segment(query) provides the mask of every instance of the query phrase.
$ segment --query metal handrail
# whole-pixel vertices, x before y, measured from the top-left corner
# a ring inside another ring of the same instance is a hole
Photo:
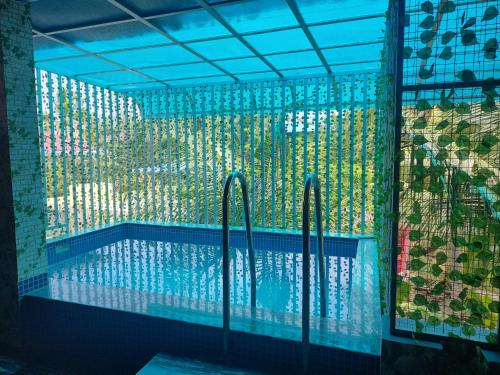
[[[302,230],[303,242],[302,257],[303,267],[302,271],[303,275],[302,318],[302,336],[303,362],[304,370],[307,371],[309,363],[310,325],[310,225],[309,215],[311,186],[313,187],[315,198],[315,213],[317,236],[317,255],[319,262],[320,294],[320,311],[321,317],[326,317],[326,302],[325,269],[324,250],[321,209],[321,194],[319,181],[316,174],[312,173],[307,176],[305,184],[302,216],[303,214]]]
[[[251,302],[252,312],[255,312],[256,302],[256,285],[255,262],[255,258],[253,246],[248,198],[248,193],[246,183],[243,174],[238,171],[233,171],[227,178],[225,183],[223,197],[223,236],[222,240],[223,264],[223,321],[224,343],[224,353],[227,353],[230,327],[230,299],[229,276],[229,231],[228,208],[228,197],[232,182],[234,178],[239,179],[242,191],[245,220],[246,233],[248,245],[247,245],[249,261],[251,281]]]

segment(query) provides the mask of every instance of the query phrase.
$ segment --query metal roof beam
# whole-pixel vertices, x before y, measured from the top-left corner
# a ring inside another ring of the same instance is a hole
[[[295,1],[296,0],[286,0],[289,7],[303,31],[316,53],[318,57],[322,63],[328,74],[332,73],[331,69],[327,61],[317,43],[309,29]]]
[[[226,75],[220,74],[212,75],[190,77],[176,78],[165,80],[163,81],[167,83],[172,82],[186,80],[190,80],[197,79],[202,80],[205,78],[212,78],[223,77]],[[361,64],[368,63],[375,63],[381,61],[377,59],[378,60],[365,60],[342,63],[331,64],[331,66],[344,66]],[[298,70],[305,69],[322,68],[324,65],[312,65],[310,66],[299,67],[291,68],[281,69],[282,72]],[[239,75],[247,75],[263,73],[275,73],[270,70],[263,70],[261,71],[250,72],[244,73],[239,73]],[[136,83],[116,84],[111,84],[110,87],[115,86],[127,86],[141,84],[146,84],[142,82],[134,82]],[[241,81],[237,83],[245,83],[245,81]],[[202,85],[202,82],[199,83]]]
[[[55,29],[43,30],[43,34],[50,35],[70,32],[77,31],[85,30],[107,26],[113,26],[118,24],[122,24],[127,23],[134,22],[137,20],[134,18],[129,16],[129,18],[125,18],[102,22],[97,22],[70,27]],[[142,17],[146,20],[151,20],[159,18],[172,16],[184,14],[199,10],[203,8],[196,6],[198,7],[191,7],[176,11],[162,12]],[[235,3],[243,3],[251,0],[229,0],[223,3],[216,3],[211,6],[217,7],[234,4]],[[41,35],[34,34],[33,37],[38,37]],[[39,29],[35,24],[35,28]]]
[[[208,63],[214,67],[230,77],[236,81],[238,81],[238,78],[206,57],[191,48],[178,40],[151,22],[147,20],[140,16],[129,8],[116,0],[107,0],[109,3],[128,14],[152,30],[158,33],[180,47],[191,53],[202,60]]]
[[[281,78],[283,78],[283,76],[278,69],[277,69],[259,52],[230,25],[221,15],[204,0],[197,0],[197,3],[204,9],[218,22],[224,27],[239,41],[267,66]]]
[[[77,46],[59,37],[54,36],[46,35],[44,33],[33,28],[33,32],[37,34],[45,37],[48,39],[63,45],[70,48],[74,49],[87,56],[91,56],[118,67],[124,71],[127,71],[136,74],[153,81],[161,83],[167,86],[164,82],[146,74],[121,64],[108,59],[95,53],[88,51]]]
[[[322,50],[338,49],[345,48],[383,43],[383,39],[378,41],[371,41],[351,43],[345,44],[341,44],[334,46],[323,48]],[[137,69],[164,68],[185,65],[192,65],[199,64],[202,62],[196,61],[189,62],[183,62],[168,64],[162,64],[156,65],[134,67]],[[273,52],[261,55],[266,57],[271,56],[281,55],[289,53],[293,53],[310,52],[315,50],[312,48],[311,48],[297,50]],[[102,74],[115,73],[121,71],[123,71],[120,69],[116,70],[98,71],[83,73],[81,73],[74,75],[76,77],[86,75],[97,75]],[[230,61],[251,58],[255,55],[244,56],[227,58],[220,58],[212,60],[213,62]],[[72,56],[64,58],[67,59],[75,58],[75,56]],[[50,61],[52,60],[44,60],[38,62]],[[335,64],[330,64],[331,66]],[[348,64],[349,62],[344,63]]]

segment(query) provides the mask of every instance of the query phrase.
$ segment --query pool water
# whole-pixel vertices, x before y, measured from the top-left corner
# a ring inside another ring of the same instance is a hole
[[[190,229],[177,232],[168,229],[144,227],[149,235],[132,228],[115,232],[115,238],[100,243],[78,238],[50,245],[54,250],[50,259],[55,259],[49,267],[47,287],[31,292],[32,296],[183,321],[222,328],[222,254],[216,238],[209,239],[206,231]],[[325,260],[327,285],[327,318],[320,318],[318,266],[315,254],[311,254],[311,343],[380,356],[381,322],[376,248],[374,239],[358,239],[348,252],[344,241],[330,237],[325,244]],[[240,245],[245,243],[243,234],[239,240],[236,232],[230,253],[231,329],[298,341],[301,341],[302,263],[300,237],[287,234],[272,235],[273,241],[264,240],[269,235],[256,232],[256,311],[250,308],[250,276],[247,249]]]
[[[206,304],[222,304],[222,252],[220,246],[214,246],[173,242],[126,239],[105,246],[52,266],[49,271],[49,277],[74,282],[166,295],[175,298],[201,301]],[[300,313],[302,300],[302,253],[255,249],[257,289],[257,308],[286,313]],[[327,317],[346,320],[347,315],[352,273],[355,262],[355,258],[326,255],[325,260],[328,292]],[[230,248],[230,280],[232,305],[250,306],[250,274],[246,248]],[[319,316],[319,291],[318,266],[316,256],[311,254],[311,313]]]

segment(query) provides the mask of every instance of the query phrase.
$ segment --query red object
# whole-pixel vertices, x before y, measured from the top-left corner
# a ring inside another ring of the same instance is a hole
[[[410,226],[408,225],[405,227],[400,227],[398,231],[398,247],[400,250],[400,254],[398,255],[397,268],[397,275],[403,275],[407,269],[406,267],[409,251],[409,245],[410,239],[409,241]]]

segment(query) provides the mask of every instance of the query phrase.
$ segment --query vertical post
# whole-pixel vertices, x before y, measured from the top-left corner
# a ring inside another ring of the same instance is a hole
[[[392,211],[399,214],[399,191],[400,169],[400,161],[399,156],[401,144],[402,110],[402,94],[403,72],[404,29],[405,11],[405,0],[398,1],[393,3],[397,10],[396,17],[397,39],[397,49],[394,57],[396,69],[395,76],[395,97],[394,118],[395,124],[394,145],[393,178],[393,184]],[[392,224],[392,232],[390,248],[391,250],[391,258],[390,313],[390,328],[392,334],[395,330],[397,282],[396,278],[398,250],[397,252],[398,230],[398,220],[394,220]]]
[[[0,230],[2,245],[0,252],[0,277],[2,281],[0,284],[0,313],[2,317],[0,320],[0,345],[12,345],[18,336],[18,316],[19,312],[18,305],[18,275],[14,207],[14,199],[12,187],[11,160],[9,138],[6,85],[4,75],[4,65],[3,48],[0,40],[0,193],[2,198],[0,201]],[[40,79],[40,75],[36,78]]]

